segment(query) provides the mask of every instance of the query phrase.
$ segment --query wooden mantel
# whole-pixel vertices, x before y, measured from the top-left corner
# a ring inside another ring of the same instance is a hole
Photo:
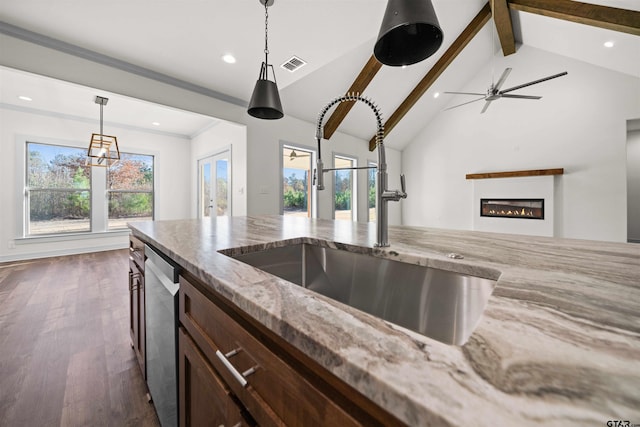
[[[563,168],[557,168],[553,169],[549,169],[527,170],[517,171],[495,172],[468,174],[466,175],[466,179],[478,179],[501,178],[524,177],[536,176],[557,175],[561,175],[565,172]]]

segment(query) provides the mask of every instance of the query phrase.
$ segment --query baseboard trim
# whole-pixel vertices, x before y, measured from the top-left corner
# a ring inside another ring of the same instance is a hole
[[[6,256],[0,256],[0,263],[20,261],[72,255],[113,250],[124,249],[128,247],[127,244],[117,243],[119,244],[114,244],[77,248],[72,248],[60,250],[55,250],[32,253],[24,253]]]

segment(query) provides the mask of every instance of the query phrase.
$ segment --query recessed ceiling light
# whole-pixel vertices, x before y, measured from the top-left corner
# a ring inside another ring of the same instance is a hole
[[[32,101],[32,97],[31,99],[30,97],[21,95],[22,96],[18,96],[19,99],[25,101]]]
[[[158,122],[152,122],[152,125],[156,126],[160,126],[160,123]]]
[[[226,54],[222,56],[222,60],[227,63],[231,64],[236,63],[236,58],[231,54]]]
[[[604,43],[604,46],[608,48],[610,48],[614,46],[614,42],[612,41],[608,41]]]
[[[440,95],[440,93],[439,92],[435,92],[433,95],[434,98],[438,98]]]

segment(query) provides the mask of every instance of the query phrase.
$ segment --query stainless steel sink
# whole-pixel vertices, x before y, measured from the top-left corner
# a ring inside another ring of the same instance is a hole
[[[465,343],[477,325],[495,285],[494,280],[465,275],[443,270],[395,261],[366,254],[362,254],[305,243],[300,243],[230,256],[233,251],[221,251],[227,255],[257,268],[350,306],[447,344],[461,345]]]

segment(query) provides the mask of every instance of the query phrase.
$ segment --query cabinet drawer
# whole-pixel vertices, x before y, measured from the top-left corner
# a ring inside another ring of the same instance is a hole
[[[323,426],[329,425],[346,426],[360,425],[356,420],[281,359],[213,302],[205,296],[182,276],[180,282],[179,314],[180,321],[210,362],[260,425]]]
[[[141,240],[137,238],[130,234],[129,251],[130,260],[133,260],[137,265],[140,271],[144,274],[144,264],[145,260],[144,249],[144,244]]]
[[[182,398],[180,402],[180,426],[187,427],[193,427],[213,425],[236,426],[247,426],[242,416],[240,407],[234,403],[234,398],[229,389],[212,367],[183,329],[179,328],[178,332],[179,344],[178,352],[179,356],[178,364],[179,370],[179,388]]]

